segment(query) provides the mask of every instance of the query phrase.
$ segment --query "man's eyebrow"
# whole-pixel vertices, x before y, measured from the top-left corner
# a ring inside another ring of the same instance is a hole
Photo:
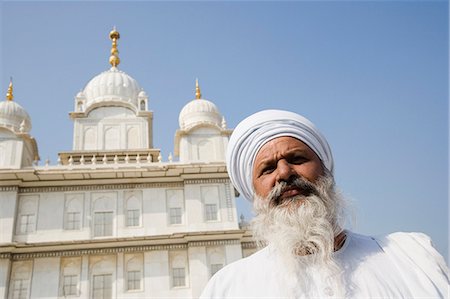
[[[274,163],[274,159],[270,157],[265,159],[264,159],[258,162],[254,167],[255,171],[258,171]]]
[[[299,153],[303,155],[308,155],[309,151],[307,149],[303,148],[296,147],[286,151],[286,153],[282,156],[287,156]],[[272,157],[268,157],[266,158],[262,158],[257,165],[256,163],[255,165],[255,169],[257,169],[263,166],[266,166],[271,164],[274,163],[274,158]]]

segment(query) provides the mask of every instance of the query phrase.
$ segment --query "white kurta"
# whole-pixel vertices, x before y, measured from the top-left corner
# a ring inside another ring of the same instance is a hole
[[[347,231],[347,240],[341,249],[333,254],[344,271],[343,276],[345,287],[345,298],[449,298],[449,290],[448,269],[443,258],[433,247],[430,240],[426,235],[419,233],[396,233],[380,238],[375,238],[359,235]],[[299,298],[304,297],[327,298],[338,297],[332,287],[323,282],[319,277],[314,278],[314,271],[320,272],[320,268],[313,270],[312,281],[309,285],[310,291],[307,296],[300,288],[288,288],[294,284],[292,277],[283,277],[275,251],[269,246],[252,255],[231,264],[219,271],[208,283],[201,298],[284,298],[288,297]]]

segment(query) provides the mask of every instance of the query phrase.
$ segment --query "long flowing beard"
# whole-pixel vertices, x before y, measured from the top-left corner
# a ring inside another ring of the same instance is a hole
[[[344,220],[344,201],[342,197],[336,190],[332,174],[325,174],[314,184],[300,177],[289,183],[283,182],[277,184],[265,199],[258,196],[254,199],[254,207],[256,215],[252,222],[252,229],[259,246],[271,245],[279,253],[278,257],[283,264],[283,271],[285,275],[297,278],[295,284],[300,284],[301,294],[308,294],[308,290],[312,283],[313,277],[318,273],[313,269],[320,269],[320,277],[326,285],[331,285],[342,294],[341,270],[333,255],[335,244],[335,237],[342,232],[342,227]],[[280,201],[280,196],[288,186],[296,186],[307,193],[307,195],[300,195]],[[299,288],[292,285],[292,292]]]

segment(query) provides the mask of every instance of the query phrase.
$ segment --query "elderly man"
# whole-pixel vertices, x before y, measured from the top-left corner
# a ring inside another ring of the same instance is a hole
[[[233,263],[222,269],[210,280],[201,297],[206,298],[373,298],[443,298],[448,296],[449,289],[448,270],[443,259],[433,247],[428,237],[418,233],[396,233],[380,238],[359,235],[343,229],[344,215],[344,200],[336,189],[333,177],[333,158],[327,141],[312,123],[304,117],[288,111],[267,110],[252,115],[241,122],[231,136],[227,153],[227,164],[230,177],[237,190],[245,197],[253,202],[256,215],[252,223],[255,239],[263,249],[248,257]]]

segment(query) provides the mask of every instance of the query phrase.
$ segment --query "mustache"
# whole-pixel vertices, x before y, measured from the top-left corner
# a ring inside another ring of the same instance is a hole
[[[283,181],[276,184],[271,191],[267,197],[272,206],[277,206],[283,203],[283,202],[297,200],[298,196],[307,197],[311,195],[319,196],[319,191],[315,185],[311,182],[301,177],[298,176],[290,178],[288,181]],[[282,194],[291,189],[296,189],[300,190],[301,195],[296,196],[288,199],[282,199],[281,196]]]

